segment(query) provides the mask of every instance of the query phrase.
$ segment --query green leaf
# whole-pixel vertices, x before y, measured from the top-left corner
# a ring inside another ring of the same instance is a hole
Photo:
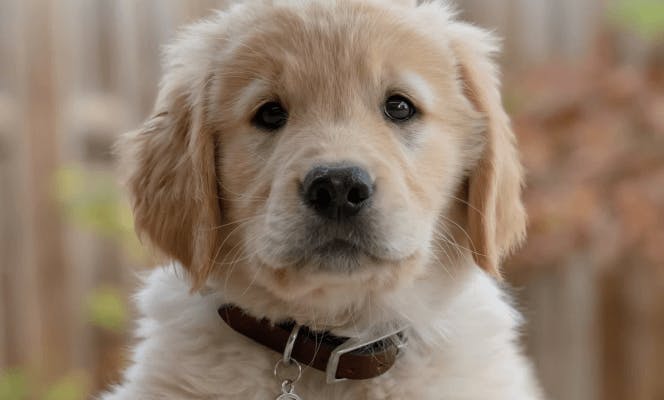
[[[17,370],[10,370],[3,372],[0,371],[0,400],[22,400],[27,398],[28,394],[28,388],[27,379],[23,373]]]
[[[91,321],[94,325],[108,330],[114,332],[122,332],[128,319],[128,313],[124,298],[118,290],[108,287],[98,289],[93,292],[88,301],[88,314]]]
[[[134,231],[132,215],[129,205],[123,198],[114,176],[111,172],[99,170],[86,170],[77,166],[68,166],[58,170],[54,177],[53,192],[68,220],[82,228],[117,241],[125,250],[128,254],[139,260],[144,260],[145,256]]]
[[[616,0],[609,9],[610,14],[617,23],[629,29],[634,31],[646,39],[654,39],[658,36],[664,34],[664,1],[660,0]]]
[[[88,387],[86,376],[77,372],[66,376],[60,379],[47,390],[43,400],[85,400],[86,394]]]

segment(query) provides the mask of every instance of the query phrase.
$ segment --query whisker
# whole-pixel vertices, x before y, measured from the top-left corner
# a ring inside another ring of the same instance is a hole
[[[482,219],[486,219],[484,212],[480,210],[471,204],[466,200],[460,198],[453,195],[447,195],[448,198],[454,200],[458,201],[467,206],[478,213],[481,217]]]
[[[210,228],[210,230],[219,230],[225,227],[230,225],[242,223],[250,220],[259,218],[265,216],[265,214],[258,214],[260,215],[256,215],[245,218],[240,219]]]
[[[443,241],[446,244],[450,245],[456,252],[459,257],[463,255],[462,250],[466,250],[464,247],[457,243],[455,240],[444,233],[438,232],[434,232],[436,238]],[[442,250],[445,251],[445,255],[451,263],[452,259],[451,256],[447,252],[443,246],[439,243],[435,244]]]
[[[443,215],[440,216],[447,222],[452,224],[460,230],[464,235],[473,249],[464,248],[464,247],[457,244],[457,245],[466,250],[471,252],[472,254],[477,255],[484,257],[487,255],[483,254],[475,250],[475,246],[472,239],[466,230],[461,226],[459,224],[448,218]]]
[[[455,252],[458,257],[463,256],[463,252],[464,250],[469,252],[474,253],[473,251],[461,245],[455,241],[444,234],[439,233],[435,233],[435,238],[440,241],[441,241],[445,244],[449,245]],[[437,243],[438,248],[446,252],[446,257],[447,257],[449,261],[453,260],[450,254],[445,251],[445,247],[442,247],[440,243]]]
[[[216,196],[217,200],[222,200],[228,202],[236,202],[239,200],[251,202],[264,202],[267,200],[267,196],[266,198],[241,198],[239,197],[235,198],[231,198],[220,196]]]
[[[447,266],[446,263],[442,262],[438,256],[435,252],[432,252],[432,256],[435,257],[438,262],[439,263],[450,278],[453,278],[453,276],[451,272]],[[449,254],[448,256],[446,252],[446,257],[449,259]],[[447,252],[444,249],[443,250],[443,251]]]
[[[219,187],[223,189],[226,192],[232,195],[237,196],[238,199],[243,199],[245,198],[250,199],[263,200],[267,200],[268,196],[258,196],[250,195],[242,193],[237,193],[231,190],[225,185],[220,181],[216,182],[218,183]]]
[[[210,261],[216,265],[217,261],[216,261],[219,256],[219,255],[225,244],[232,235],[235,232],[240,228],[252,221],[248,220],[243,220],[245,221],[240,223],[228,233],[222,242],[218,247],[213,257]]]
[[[256,270],[251,280],[247,286],[241,294],[240,297],[242,297],[248,292],[255,282],[258,276],[258,275],[264,267],[264,263],[260,263],[260,264]]]

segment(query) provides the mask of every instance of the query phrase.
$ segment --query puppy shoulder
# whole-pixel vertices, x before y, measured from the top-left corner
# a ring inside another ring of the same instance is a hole
[[[469,270],[469,279],[467,280],[464,288],[453,304],[453,308],[461,315],[469,313],[484,318],[474,318],[478,322],[492,325],[491,330],[499,332],[511,332],[515,333],[523,321],[521,314],[516,309],[507,285],[499,283],[492,277],[488,275],[478,267],[475,266]]]
[[[210,398],[206,393],[214,393],[214,389],[207,379],[210,370],[220,365],[222,359],[219,354],[224,338],[223,323],[216,310],[223,303],[220,294],[191,292],[190,284],[185,271],[180,265],[174,263],[153,270],[142,278],[142,287],[134,297],[139,317],[135,331],[136,341],[131,352],[132,365],[124,372],[121,384],[111,387],[109,391],[101,396],[100,400],[157,399],[195,399]]]
[[[153,330],[168,324],[170,329],[181,329],[194,330],[204,328],[218,329],[220,321],[216,311],[223,302],[221,292],[191,292],[190,284],[185,271],[179,264],[171,263],[171,264],[157,268],[144,277],[142,287],[137,293],[135,297],[136,306],[141,318],[138,329],[139,337],[146,337],[150,334],[144,330]]]
[[[457,365],[468,367],[475,372],[464,371],[461,375],[491,383],[487,387],[492,389],[484,395],[498,399],[543,399],[544,397],[535,377],[531,363],[524,355],[519,339],[523,318],[515,306],[507,285],[499,283],[478,268],[475,268],[463,291],[451,308],[447,322],[456,328],[454,346],[449,350],[451,358],[461,361]],[[480,352],[482,356],[471,362],[473,352]],[[481,360],[479,364],[473,366],[476,360]],[[481,393],[483,388],[476,388]]]

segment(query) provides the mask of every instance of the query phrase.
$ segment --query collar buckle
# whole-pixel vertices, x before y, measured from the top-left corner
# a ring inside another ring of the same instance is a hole
[[[406,324],[396,329],[386,332],[388,333],[367,338],[351,338],[346,341],[332,350],[326,369],[326,383],[331,384],[348,380],[345,378],[337,378],[337,372],[341,356],[369,345],[385,340],[390,340],[397,347],[398,355],[402,353],[403,349],[407,346],[406,336],[403,334],[408,327]]]

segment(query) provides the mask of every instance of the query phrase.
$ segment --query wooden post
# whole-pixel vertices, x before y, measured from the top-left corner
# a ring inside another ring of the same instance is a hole
[[[536,369],[547,393],[553,399],[580,400],[597,399],[599,367],[597,363],[599,346],[596,341],[597,292],[595,288],[595,271],[590,267],[591,263],[578,260],[572,264],[557,268],[543,268],[529,274],[524,287],[516,290],[519,295],[519,304],[523,304],[527,325],[527,340],[528,348],[536,363]]]
[[[14,289],[22,293],[24,307],[19,307],[20,313],[34,321],[25,326],[21,338],[21,351],[27,354],[30,364],[38,362],[45,381],[58,377],[69,367],[71,321],[67,299],[69,273],[63,259],[60,213],[53,195],[53,174],[58,164],[58,145],[55,131],[57,106],[54,80],[52,30],[52,9],[56,5],[49,1],[32,0],[23,2],[24,11],[21,23],[26,42],[21,56],[24,94],[22,106],[29,117],[25,122],[25,133],[23,137],[23,148],[25,183],[21,205],[26,214],[23,246],[25,259],[21,281],[16,281]]]
[[[10,366],[11,361],[12,346],[14,342],[11,317],[13,313],[14,300],[10,293],[12,269],[18,267],[18,252],[16,226],[18,226],[17,197],[17,164],[18,158],[14,154],[17,147],[19,112],[17,104],[16,91],[16,73],[15,53],[16,43],[12,43],[18,37],[17,10],[16,0],[8,0],[0,4],[0,163],[0,187],[2,191],[0,198],[0,261],[0,308],[0,371],[4,370]]]

